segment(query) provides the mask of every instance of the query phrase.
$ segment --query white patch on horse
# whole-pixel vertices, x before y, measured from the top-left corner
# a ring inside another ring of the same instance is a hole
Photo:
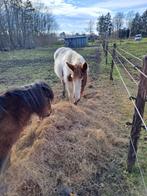
[[[76,103],[80,100],[81,96],[82,93],[86,84],[85,80],[83,83],[84,78],[87,78],[88,66],[84,58],[79,54],[75,51],[69,48],[64,47],[60,47],[62,48],[57,49],[54,55],[54,70],[56,74],[60,79],[63,85],[63,96],[65,93],[65,87],[69,95],[68,96],[69,98],[73,98],[75,103]]]

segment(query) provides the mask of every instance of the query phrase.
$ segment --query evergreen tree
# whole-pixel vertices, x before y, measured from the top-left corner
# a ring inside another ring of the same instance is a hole
[[[135,17],[132,22],[132,30],[131,35],[135,36],[136,34],[140,34],[142,31],[143,26],[142,25],[142,21],[141,17],[139,13],[136,13]]]
[[[111,35],[112,27],[111,17],[110,13],[105,14],[107,15],[102,15],[98,18],[97,25],[97,31],[98,31],[100,36],[102,37],[106,37],[107,35]]]
[[[142,34],[145,36],[147,36],[147,9],[143,14],[141,20],[142,18],[141,24],[142,22]]]

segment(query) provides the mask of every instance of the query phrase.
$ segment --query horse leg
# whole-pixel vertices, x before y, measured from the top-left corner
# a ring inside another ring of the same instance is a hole
[[[70,86],[70,82],[66,81],[65,86],[66,84],[66,88],[68,95],[69,101],[71,98]]]
[[[62,98],[65,98],[65,92],[66,88],[65,90],[65,84],[64,80],[62,80],[63,88],[62,94]]]

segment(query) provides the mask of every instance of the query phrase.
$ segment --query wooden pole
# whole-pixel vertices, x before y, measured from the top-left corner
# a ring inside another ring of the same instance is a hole
[[[106,62],[106,66],[108,62],[108,41],[106,41],[105,44],[105,52]]]
[[[105,51],[105,40],[103,38],[103,44],[102,42],[103,48],[104,53]]]
[[[113,58],[111,64],[110,75],[110,80],[113,80],[113,72],[114,64],[114,60],[113,59],[115,59],[116,51],[115,52],[116,47],[116,43],[114,43],[113,46],[112,56]]]
[[[138,146],[138,140],[139,140],[142,123],[142,121],[136,110],[136,108],[133,117],[132,127],[130,137],[129,148],[128,152],[127,167],[128,172],[131,172],[135,163],[136,159],[136,155]],[[136,105],[142,117],[143,117],[144,113],[145,102],[147,95],[147,78],[145,78],[141,73],[140,78],[140,84],[139,82],[137,97],[135,103],[136,101]],[[147,75],[147,56],[145,56],[143,60],[143,67],[142,71]]]

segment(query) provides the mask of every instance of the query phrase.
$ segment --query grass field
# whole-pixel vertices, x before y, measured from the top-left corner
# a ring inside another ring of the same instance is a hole
[[[0,53],[0,89],[3,90],[9,88],[34,82],[36,80],[45,80],[51,84],[55,82],[56,80],[53,70],[53,52],[54,52],[56,48],[52,47],[54,48],[41,48],[37,49],[23,50]]]
[[[41,48],[25,50],[18,50],[7,52],[1,52],[0,55],[0,90],[2,91],[8,89],[6,88],[16,87],[22,85],[23,85],[34,82],[36,80],[44,80],[50,84],[51,86],[58,81],[58,79],[55,75],[53,69],[53,55],[55,51],[61,45],[59,45],[48,48]],[[93,52],[94,50],[88,48],[84,49],[78,50],[83,56],[87,57],[87,53],[88,54],[88,59],[90,64],[93,57],[94,58]],[[92,72],[95,73],[95,71],[93,68]]]
[[[111,60],[110,56],[108,64],[106,66],[104,55],[101,46],[97,47],[89,47],[78,49],[78,52],[84,56],[90,67],[90,80],[86,92],[85,99],[78,108],[66,105],[62,108],[58,99],[56,100],[57,104],[56,109],[57,109],[56,116],[47,124],[43,123],[44,131],[48,128],[52,132],[49,147],[54,141],[58,143],[60,148],[61,142],[65,143],[69,149],[74,147],[75,151],[72,151],[73,154],[70,160],[70,155],[66,150],[65,159],[61,162],[55,164],[59,167],[67,165],[66,173],[71,173],[67,169],[71,167],[68,159],[80,168],[76,174],[71,169],[72,175],[66,176],[65,180],[78,192],[80,196],[132,196],[141,195],[145,196],[144,189],[137,165],[131,175],[126,172],[127,147],[130,129],[125,126],[125,122],[132,120],[133,108],[127,97],[127,95],[115,69],[114,72],[114,81],[110,83],[109,78]],[[60,81],[55,75],[53,69],[53,54],[59,45],[47,48],[40,48],[29,50],[23,50],[0,53],[0,92],[9,88],[30,83],[36,80],[44,80],[50,84],[55,91],[56,95],[59,94],[60,86]],[[130,41],[124,41],[120,44],[118,41],[117,45],[122,48],[141,58],[147,51],[147,40],[145,39],[140,42]],[[142,130],[138,153],[140,164],[144,174],[146,185],[147,183],[147,146],[146,135]],[[20,140],[16,146],[18,157],[21,161],[21,157],[30,156],[27,150],[35,149],[40,140],[39,136],[36,140],[35,145],[27,148],[29,142],[25,140],[25,137]],[[41,184],[47,191],[51,181],[45,182],[52,177],[52,179],[57,169],[53,170],[48,174],[50,166],[46,172],[35,170],[35,178],[40,173],[40,180],[44,179],[44,183],[41,180]],[[66,128],[63,118],[57,112],[61,113],[64,108],[67,113],[64,114],[66,122],[76,115],[77,119],[73,124],[72,120]],[[132,93],[137,93],[136,88],[127,76],[125,80]],[[59,141],[52,139],[53,126],[57,129],[55,132]],[[47,164],[53,166],[52,161],[49,156]],[[38,135],[39,130],[42,125],[38,125],[36,129]],[[124,77],[126,76],[125,72],[120,68]],[[65,134],[61,132],[62,128],[65,128]],[[31,129],[33,134],[37,134],[33,130],[33,126]],[[28,169],[31,164],[26,162]],[[68,133],[71,128],[73,133]],[[59,173],[64,173],[64,168]],[[54,123],[52,126],[50,125],[53,120]],[[77,160],[73,157],[77,155]],[[83,155],[78,149],[82,150]],[[44,178],[47,174],[48,179]],[[25,155],[19,155],[20,152]],[[13,182],[9,185],[12,187]],[[58,119],[55,122],[55,117]],[[81,161],[81,156],[84,157]],[[77,152],[80,154],[75,154]]]

